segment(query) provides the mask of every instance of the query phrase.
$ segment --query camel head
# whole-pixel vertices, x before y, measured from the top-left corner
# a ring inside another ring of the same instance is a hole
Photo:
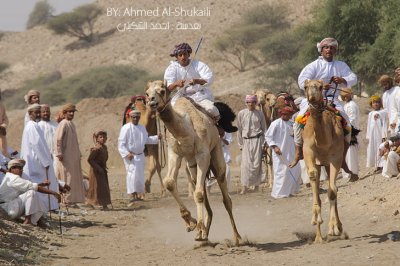
[[[162,80],[158,80],[156,81],[149,81],[146,86],[145,90],[147,99],[149,106],[153,109],[161,110],[165,108],[166,104],[170,103],[169,102],[169,92],[166,86]]]
[[[266,105],[271,107],[275,105],[276,101],[276,96],[272,93],[267,90],[261,89],[257,89],[253,91],[253,94],[257,96],[258,104],[262,105]]]
[[[321,80],[306,80],[304,84],[304,86],[306,97],[309,103],[313,104],[317,104],[323,101],[322,88],[323,90],[323,81]]]

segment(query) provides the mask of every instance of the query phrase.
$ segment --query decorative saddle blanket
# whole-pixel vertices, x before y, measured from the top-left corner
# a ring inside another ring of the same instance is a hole
[[[345,136],[351,132],[351,125],[348,124],[346,120],[346,118],[345,120],[337,109],[335,112],[336,119],[341,123],[343,130]],[[308,111],[303,115],[298,115],[295,120],[298,124],[299,123],[301,128],[304,129],[305,126],[308,118],[310,116],[310,112]]]

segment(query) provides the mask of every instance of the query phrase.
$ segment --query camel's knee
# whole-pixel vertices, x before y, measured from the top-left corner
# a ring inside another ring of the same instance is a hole
[[[169,191],[173,191],[175,187],[175,180],[171,178],[167,177],[163,180],[164,185]]]
[[[204,201],[204,192],[196,190],[195,193],[195,201],[198,203],[203,203]]]
[[[317,180],[318,172],[315,168],[314,170],[312,170],[308,171],[308,173],[310,181],[315,181]]]
[[[337,192],[336,188],[334,189],[329,189],[328,192],[328,196],[329,200],[336,200],[337,198]]]

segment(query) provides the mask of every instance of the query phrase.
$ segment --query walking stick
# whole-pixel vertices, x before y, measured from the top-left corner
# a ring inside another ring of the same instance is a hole
[[[50,219],[52,219],[51,212],[50,198],[50,194],[48,194],[48,203],[49,213]],[[49,167],[50,166],[46,167],[46,179],[49,184],[48,171]],[[48,185],[48,189],[50,189],[50,185]]]

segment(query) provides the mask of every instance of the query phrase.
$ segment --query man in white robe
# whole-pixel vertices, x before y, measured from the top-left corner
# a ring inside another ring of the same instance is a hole
[[[40,128],[37,122],[40,120],[40,104],[33,104],[28,108],[28,112],[30,119],[25,126],[22,137],[21,152],[21,158],[27,162],[24,167],[24,171],[31,181],[35,183],[42,183],[46,180],[50,182],[49,190],[58,191],[58,183],[54,171],[52,157],[45,141],[43,132]],[[38,195],[45,204],[47,211],[58,209],[59,206],[57,200],[53,197],[43,194]]]
[[[266,142],[272,150],[272,154],[274,175],[274,180],[271,195],[274,198],[283,198],[295,194],[300,189],[301,175],[301,169],[299,164],[289,169],[289,162],[294,159],[295,147],[293,136],[293,125],[291,121],[289,121],[294,111],[289,107],[285,107],[280,110],[281,118],[278,119],[272,122],[266,133]]]
[[[258,190],[262,177],[262,156],[263,146],[265,142],[264,139],[264,135],[266,131],[266,125],[265,118],[261,111],[255,109],[257,101],[257,97],[254,95],[246,95],[245,100],[247,107],[239,112],[237,116],[237,123],[238,131],[237,135],[239,147],[242,151],[241,155],[241,179],[242,189],[240,194],[245,194],[250,186],[254,186],[256,191]]]
[[[398,136],[394,136],[390,138],[390,140],[383,143],[379,146],[379,148],[382,152],[383,158],[384,159],[382,172],[382,176],[388,178],[394,177],[398,175],[399,174],[398,165],[400,158],[399,151],[398,151],[400,144],[400,139]]]
[[[21,177],[23,173],[23,168],[25,163],[24,160],[16,159],[12,159],[8,164],[9,171],[5,176],[3,181],[0,185],[0,207],[7,212],[8,215],[12,220],[22,216],[25,216],[24,224],[31,224],[36,225],[39,220],[47,210],[45,205],[39,198],[40,194],[45,193],[50,195],[58,201],[61,199],[59,193],[50,190],[45,187],[49,184],[47,181],[42,183],[34,183]]]
[[[322,55],[302,69],[298,79],[298,85],[301,90],[304,90],[304,84],[306,80],[322,80],[324,84],[323,96],[334,103],[336,108],[346,120],[349,124],[349,119],[345,113],[343,107],[338,98],[340,90],[335,90],[335,88],[341,89],[347,87],[351,87],[357,84],[357,77],[345,62],[334,60],[334,57],[338,48],[338,43],[336,39],[332,38],[325,38],[319,43],[317,43],[317,50]],[[303,141],[301,136],[302,132],[301,125],[295,121],[294,130],[294,139],[296,146],[296,153],[295,160],[290,165],[292,166],[297,164],[298,160],[302,159],[302,151]],[[299,115],[304,115],[308,108],[308,104],[302,104]],[[347,136],[346,139],[349,144],[350,141],[350,136]]]
[[[394,86],[392,78],[387,75],[383,75],[379,78],[378,82],[383,88],[384,92],[382,96],[382,102],[384,110],[388,113],[389,123],[389,128],[388,126],[389,133],[389,137],[394,135],[398,132],[398,128],[400,120],[400,90],[398,86]]]
[[[54,137],[58,124],[58,123],[54,121],[50,121],[51,113],[49,105],[45,104],[41,104],[41,121],[38,122],[39,127],[42,129],[46,143],[52,156],[53,162],[54,172],[56,173],[57,172],[56,168],[57,164],[54,159],[55,157],[55,150],[53,146],[54,142]]]
[[[39,127],[42,129],[46,143],[52,155],[54,152],[53,144],[55,142],[53,141],[55,132],[58,125],[55,121],[51,121],[50,119],[51,113],[49,105],[45,104],[41,104],[41,121],[38,122]]]
[[[169,56],[177,58],[175,60],[170,62],[170,64],[165,71],[164,79],[167,83],[167,88],[171,91],[180,88],[179,92],[175,95],[171,101],[173,105],[177,99],[182,96],[187,96],[191,98],[213,116],[215,120],[219,120],[219,110],[213,105],[214,97],[210,89],[210,87],[213,81],[213,74],[210,68],[203,62],[196,60],[190,59],[192,49],[189,44],[185,43],[177,44]]]
[[[141,200],[137,195],[145,192],[145,180],[144,176],[145,162],[144,149],[146,144],[158,144],[158,139],[162,136],[149,136],[144,126],[138,124],[140,117],[140,111],[134,110],[129,113],[132,119],[132,122],[125,124],[121,129],[118,141],[118,149],[120,154],[123,159],[127,173],[126,180],[128,194],[132,195],[131,201]]]
[[[370,96],[369,104],[373,109],[370,113],[369,111],[366,133],[366,138],[368,141],[367,153],[366,164],[367,167],[374,167],[376,171],[380,170],[383,166],[383,162],[382,157],[379,152],[379,146],[382,142],[388,138],[388,126],[389,122],[388,117],[386,110],[382,109],[382,102],[380,97],[376,95]]]
[[[352,139],[348,150],[345,158],[347,166],[354,175],[351,175],[342,171],[343,175],[343,178],[350,178],[349,181],[353,182],[359,179],[358,175],[359,171],[359,154],[358,137],[354,136],[354,132],[352,132]],[[358,130],[359,128],[360,112],[358,106],[353,99],[353,96],[351,88],[343,88],[340,94],[344,102],[345,102],[344,109],[346,113],[349,118],[351,126]]]

